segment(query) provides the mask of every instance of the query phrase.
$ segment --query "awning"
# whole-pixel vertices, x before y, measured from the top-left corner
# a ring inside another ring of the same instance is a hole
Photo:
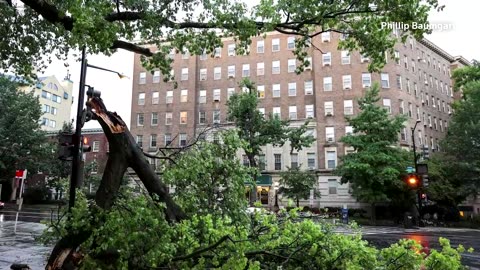
[[[257,176],[256,183],[257,186],[272,186],[272,176],[270,175],[260,175],[262,176]],[[246,181],[245,183],[246,185],[250,185],[250,182]]]

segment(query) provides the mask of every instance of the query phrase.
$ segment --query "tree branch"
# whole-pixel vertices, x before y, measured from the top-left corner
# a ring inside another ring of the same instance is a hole
[[[190,254],[173,258],[172,261],[180,261],[198,257],[199,256],[203,253],[214,249],[227,240],[231,240],[233,243],[233,239],[228,235],[225,235],[216,242],[213,244],[204,248],[199,249]]]
[[[65,30],[69,31],[73,30],[74,18],[65,15],[61,15],[62,13],[57,9],[55,5],[50,4],[43,0],[22,0],[23,3],[35,11],[48,21],[53,24],[57,24],[58,23],[62,24]]]

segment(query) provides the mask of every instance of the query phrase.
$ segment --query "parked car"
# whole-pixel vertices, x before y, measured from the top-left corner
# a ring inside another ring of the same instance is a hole
[[[5,204],[4,203],[0,201],[0,209],[3,209]]]

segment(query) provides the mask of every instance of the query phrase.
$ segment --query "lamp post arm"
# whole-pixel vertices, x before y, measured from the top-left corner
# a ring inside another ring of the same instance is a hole
[[[87,64],[87,68],[88,67],[101,70],[117,74],[119,76],[125,76],[120,73],[116,71],[108,69],[93,65],[89,64]]]

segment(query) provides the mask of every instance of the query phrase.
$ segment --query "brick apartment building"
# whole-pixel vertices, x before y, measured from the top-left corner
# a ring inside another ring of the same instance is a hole
[[[309,49],[310,65],[299,76],[294,72],[298,63],[293,54],[294,37],[271,31],[264,37],[253,38],[249,55],[235,55],[234,39],[225,39],[222,48],[217,48],[213,58],[209,55],[192,56],[188,54],[171,54],[174,60],[172,71],[178,84],[177,90],[171,82],[164,83],[158,70],[151,74],[142,67],[139,54],[135,56],[132,98],[131,131],[145,151],[153,152],[175,138],[174,145],[184,145],[204,127],[217,123],[226,123],[227,110],[226,102],[233,93],[242,91],[237,84],[246,77],[255,82],[260,98],[259,110],[264,114],[274,113],[285,119],[292,119],[292,125],[300,125],[308,118],[312,118],[309,132],[316,137],[316,142],[310,147],[291,155],[288,144],[281,148],[269,146],[265,147],[259,159],[264,174],[258,185],[258,198],[264,204],[273,206],[275,191],[278,187],[278,172],[297,164],[316,173],[321,197],[305,200],[302,204],[317,207],[340,207],[346,203],[349,208],[361,206],[350,194],[348,184],[341,185],[338,177],[332,175],[332,170],[338,165],[339,157],[352,150],[340,143],[340,138],[353,130],[345,120],[345,116],[352,116],[359,112],[357,100],[373,82],[379,82],[381,89],[381,103],[392,114],[406,114],[409,118],[399,137],[401,147],[412,148],[411,129],[419,119],[414,136],[418,148],[426,146],[432,151],[440,150],[439,141],[446,134],[453,98],[451,75],[452,68],[470,64],[463,57],[453,57],[428,40],[415,40],[411,37],[405,44],[397,43],[395,51],[396,60],[387,55],[387,64],[380,73],[369,73],[367,69],[369,59],[356,52],[338,51],[338,43],[342,36],[336,33],[325,33],[312,39],[313,46]],[[313,48],[319,47],[322,52]]]

